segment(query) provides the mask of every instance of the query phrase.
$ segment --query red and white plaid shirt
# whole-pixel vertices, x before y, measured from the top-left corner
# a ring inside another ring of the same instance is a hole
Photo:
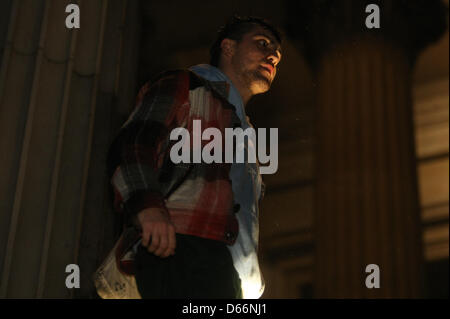
[[[224,137],[226,128],[240,127],[241,123],[236,114],[235,107],[227,101],[229,85],[225,82],[214,82],[208,81],[187,70],[164,72],[155,82],[145,84],[138,95],[136,108],[123,126],[113,144],[110,153],[110,159],[114,172],[111,179],[115,194],[115,205],[117,209],[133,216],[145,208],[154,207],[162,208],[168,213],[177,233],[191,235],[221,241],[231,245],[235,242],[238,232],[238,224],[233,208],[233,194],[229,177],[230,163],[193,164],[185,163],[174,164],[169,157],[171,147],[178,141],[170,141],[170,132],[175,128],[182,127],[188,130],[192,140],[193,120],[200,120],[202,130],[212,127],[219,129]],[[209,142],[202,140],[202,147]]]

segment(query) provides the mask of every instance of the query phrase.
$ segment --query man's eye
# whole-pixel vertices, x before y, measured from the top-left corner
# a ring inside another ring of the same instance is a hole
[[[259,40],[259,44],[263,46],[263,47],[267,47],[268,46],[268,42],[265,40]]]

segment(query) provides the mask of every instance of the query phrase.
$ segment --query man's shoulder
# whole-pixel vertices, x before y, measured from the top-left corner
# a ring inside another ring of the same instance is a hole
[[[199,86],[206,85],[208,81],[199,76],[192,71],[188,69],[173,69],[169,70],[166,70],[158,74],[146,83],[151,85],[158,82],[163,81],[176,82],[181,81],[185,82],[189,84],[189,88],[192,89]]]

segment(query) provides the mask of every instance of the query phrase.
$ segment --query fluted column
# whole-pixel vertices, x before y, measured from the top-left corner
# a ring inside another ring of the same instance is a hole
[[[420,297],[422,280],[421,274],[422,250],[419,207],[418,203],[411,93],[411,79],[414,59],[427,43],[438,38],[445,29],[445,13],[439,1],[369,1],[318,1],[312,5],[292,5],[290,12],[302,12],[290,26],[291,34],[301,41],[306,56],[315,72],[317,84],[317,147],[316,152],[317,174],[315,227],[316,231],[316,263],[315,296],[323,298],[397,298]],[[380,6],[381,29],[366,29],[365,24],[365,8],[371,2]],[[368,264],[377,264],[380,270],[380,288],[368,289],[365,284],[367,274],[365,270]]]
[[[138,30],[139,2],[122,0],[11,0],[0,3],[0,232],[0,298],[52,298],[89,297],[95,294],[91,275],[113,244],[114,217],[110,205],[105,160],[108,146],[116,131],[115,122],[129,111],[135,99],[139,35]],[[70,4],[78,4],[80,9],[80,29],[68,29],[65,24],[66,8]],[[77,264],[80,269],[80,288],[75,290],[65,286],[67,264]]]

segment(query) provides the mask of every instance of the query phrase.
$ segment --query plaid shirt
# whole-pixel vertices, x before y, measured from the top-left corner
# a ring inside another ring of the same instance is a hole
[[[224,137],[226,128],[242,127],[240,121],[236,114],[235,107],[226,100],[229,87],[226,82],[210,82],[187,70],[164,72],[157,80],[146,84],[139,93],[135,110],[123,126],[112,146],[110,154],[110,164],[113,171],[111,180],[115,195],[115,208],[131,217],[147,207],[160,207],[167,213],[175,227],[177,233],[191,235],[221,241],[231,245],[235,242],[239,227],[233,208],[233,195],[229,175],[231,164],[227,163],[184,163],[174,164],[169,157],[170,149],[178,141],[171,141],[169,137],[172,130],[179,127],[185,128],[190,132],[192,154],[193,120],[201,120],[202,130],[211,127],[218,128]],[[202,147],[210,141],[202,141]]]

